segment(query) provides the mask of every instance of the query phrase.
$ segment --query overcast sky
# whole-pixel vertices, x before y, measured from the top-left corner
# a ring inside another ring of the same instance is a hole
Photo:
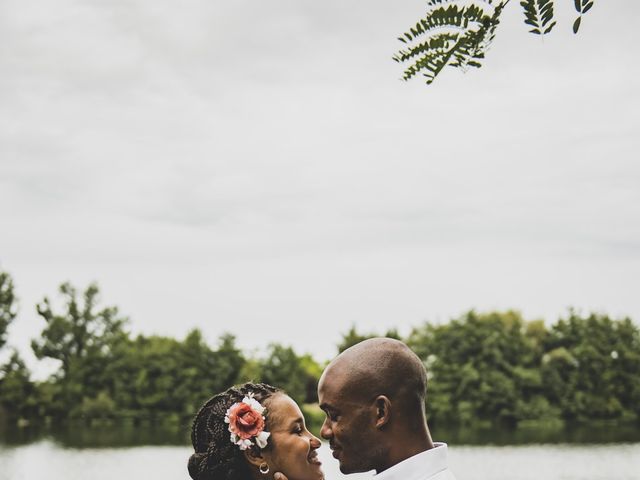
[[[212,345],[223,331],[234,333],[243,348],[258,349],[276,340],[325,360],[335,355],[335,345],[352,323],[365,332],[397,327],[404,333],[426,320],[445,321],[469,309],[520,309],[527,318],[558,319],[570,306],[640,319],[640,102],[637,54],[638,1],[597,1],[575,37],[571,32],[572,2],[557,2],[558,27],[545,41],[526,32],[518,3],[511,2],[482,69],[445,71],[432,86],[399,80],[403,69],[390,58],[401,45],[395,38],[425,13],[425,0],[348,2],[344,0],[306,1],[0,0],[0,266],[14,277],[21,310],[8,339],[28,356],[28,341],[44,328],[33,306],[65,280],[83,288],[92,280],[100,284],[103,304],[116,304],[130,319],[131,331],[183,337],[190,328],[200,327]]]

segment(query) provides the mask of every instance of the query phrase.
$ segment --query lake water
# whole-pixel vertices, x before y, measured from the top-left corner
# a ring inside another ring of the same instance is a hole
[[[124,435],[118,438],[124,442],[111,442],[123,446],[111,447],[102,446],[111,436],[96,442],[96,435],[91,431],[83,430],[85,436],[65,435],[42,435],[32,438],[17,438],[4,435],[4,442],[0,442],[0,480],[119,480],[148,478],[156,480],[189,480],[185,463],[192,450],[187,446],[165,445],[160,443],[175,443],[176,437],[162,438],[149,432],[133,439]],[[510,445],[449,445],[450,466],[459,480],[640,480],[640,441],[601,444],[570,444],[566,443]],[[320,454],[327,480],[359,480],[371,478],[371,473],[345,476],[340,473],[327,445],[323,445]],[[152,443],[156,445],[131,446],[137,442]]]

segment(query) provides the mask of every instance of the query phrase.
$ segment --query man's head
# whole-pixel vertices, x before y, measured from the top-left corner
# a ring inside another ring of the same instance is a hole
[[[353,473],[375,469],[379,472],[398,462],[432,445],[425,420],[424,405],[426,389],[426,371],[420,359],[402,342],[387,338],[373,338],[357,344],[343,352],[330,363],[321,376],[318,388],[320,406],[327,416],[321,430],[321,436],[329,441],[334,455],[340,462],[340,470],[344,473]]]

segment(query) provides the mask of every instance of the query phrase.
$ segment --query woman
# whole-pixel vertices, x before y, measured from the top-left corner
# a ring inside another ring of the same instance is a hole
[[[303,416],[297,404],[281,390],[266,384],[247,383],[214,396],[206,402],[197,414],[193,422],[191,438],[195,453],[189,458],[188,467],[191,478],[195,480],[271,480],[275,472],[282,472],[291,480],[323,480],[323,474],[317,452],[321,441],[306,429]]]

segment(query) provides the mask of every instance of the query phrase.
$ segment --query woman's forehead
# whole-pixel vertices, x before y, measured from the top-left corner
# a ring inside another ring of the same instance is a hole
[[[277,394],[270,398],[267,412],[270,429],[281,427],[285,427],[303,417],[300,409],[295,401],[285,394]]]

